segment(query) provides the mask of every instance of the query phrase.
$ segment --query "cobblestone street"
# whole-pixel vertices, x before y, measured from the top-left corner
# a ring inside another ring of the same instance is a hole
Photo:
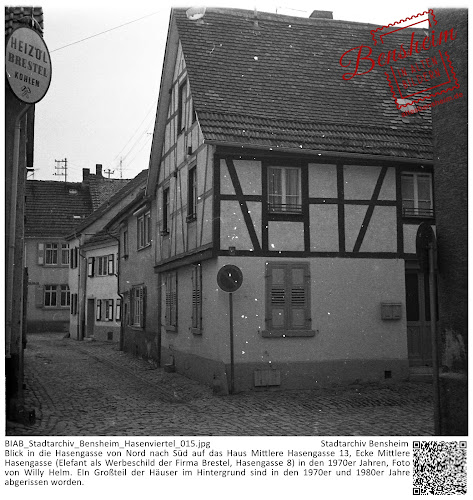
[[[424,436],[433,434],[432,384],[419,382],[355,385],[339,388],[297,391],[267,391],[214,397],[211,389],[176,373],[167,373],[143,360],[119,351],[117,344],[102,342],[78,342],[53,333],[29,335],[25,355],[25,405],[27,410],[36,409],[36,422],[30,426],[7,422],[7,435],[134,436],[271,436],[299,436],[310,435],[333,436],[367,435],[390,436]]]

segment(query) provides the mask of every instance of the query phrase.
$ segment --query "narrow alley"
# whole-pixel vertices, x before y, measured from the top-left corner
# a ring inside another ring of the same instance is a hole
[[[29,335],[25,356],[26,410],[35,410],[36,421],[29,425],[7,422],[7,435],[144,436],[148,435],[173,436],[314,436],[355,435],[424,436],[433,434],[432,387],[430,383],[421,382],[351,385],[341,388],[295,391],[265,391],[224,396],[214,396],[211,389],[176,373],[167,373],[144,360],[119,351],[116,343],[104,342],[77,342],[56,333]]]

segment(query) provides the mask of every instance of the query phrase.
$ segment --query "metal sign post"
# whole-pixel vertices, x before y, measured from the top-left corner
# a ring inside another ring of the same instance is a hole
[[[220,288],[229,294],[229,320],[230,342],[230,394],[234,394],[234,336],[233,313],[233,292],[239,289],[243,281],[243,276],[241,271],[236,265],[225,265],[218,271],[217,278],[217,282]]]

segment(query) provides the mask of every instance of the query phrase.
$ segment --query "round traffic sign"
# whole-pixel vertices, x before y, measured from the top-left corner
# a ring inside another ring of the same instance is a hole
[[[217,278],[217,282],[219,286],[223,291],[228,292],[233,292],[239,289],[243,281],[243,277],[242,272],[238,267],[234,265],[229,264],[224,266],[218,271]]]

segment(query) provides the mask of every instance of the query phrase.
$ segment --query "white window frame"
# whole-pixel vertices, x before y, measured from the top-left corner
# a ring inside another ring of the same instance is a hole
[[[295,213],[297,214],[302,213],[302,200],[301,177],[301,167],[283,166],[268,166],[267,171],[268,203],[268,210],[272,213]],[[295,196],[287,194],[287,173],[290,171],[296,171],[298,176],[297,197],[296,203],[288,203],[289,197]],[[274,171],[281,171],[281,193],[271,192],[271,188],[272,184],[271,177]],[[281,203],[274,203],[274,197],[281,197]]]
[[[58,306],[58,288],[57,290],[58,285],[44,285],[44,307],[49,308],[57,308]]]
[[[151,214],[149,210],[144,213],[138,216],[137,217],[137,245],[138,249],[144,248],[150,245],[151,241]]]
[[[59,285],[60,303],[60,307],[70,307],[71,302],[69,285],[65,284],[66,285]]]
[[[57,243],[51,243],[51,242],[45,244],[45,265],[58,265],[59,261],[59,244]]]
[[[114,300],[112,299],[106,299],[105,302],[105,320],[108,321],[113,321],[114,309]]]
[[[96,276],[106,276],[108,273],[108,256],[97,256],[96,259]]]
[[[402,183],[404,179],[411,178],[413,187],[413,199],[406,199],[402,191],[402,201],[403,207],[402,212],[404,217],[411,217],[430,218],[434,216],[433,201],[433,191],[432,174],[424,172],[402,172],[401,177],[401,192],[402,190]],[[429,179],[429,190],[430,206],[428,209],[419,207],[419,178]],[[412,207],[404,207],[405,200],[406,201],[412,202],[414,206]]]

